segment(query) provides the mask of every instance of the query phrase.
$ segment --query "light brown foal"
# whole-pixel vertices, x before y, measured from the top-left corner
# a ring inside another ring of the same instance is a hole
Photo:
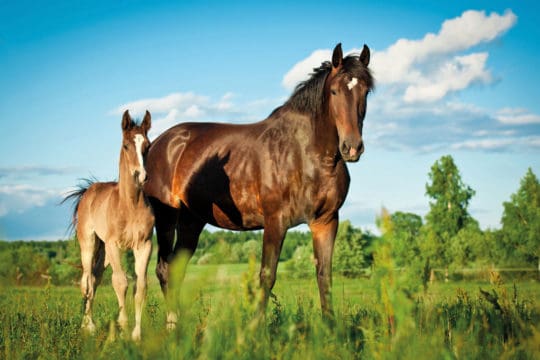
[[[121,265],[121,250],[133,249],[135,260],[135,270],[137,278],[135,288],[135,326],[131,336],[135,341],[141,338],[141,318],[143,304],[146,296],[147,278],[147,268],[152,249],[152,237],[154,218],[152,211],[142,190],[142,186],[147,178],[144,163],[145,153],[149,146],[147,135],[151,125],[151,117],[148,110],[140,126],[135,124],[126,109],[122,119],[122,131],[123,135],[119,166],[119,182],[100,182],[92,183],[73,192],[65,199],[72,198],[76,200],[74,215],[77,236],[80,247],[83,272],[80,284],[84,303],[84,314],[81,328],[92,333],[96,329],[92,317],[92,305],[96,289],[101,280],[104,269],[110,264],[112,268],[112,282],[119,304],[118,323],[122,330],[127,330],[128,319],[125,308],[125,301],[128,284],[126,274]]]

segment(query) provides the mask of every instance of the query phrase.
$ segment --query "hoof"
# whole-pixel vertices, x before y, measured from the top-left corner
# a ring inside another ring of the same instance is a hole
[[[91,318],[84,318],[82,323],[81,326],[82,331],[88,334],[92,335],[95,333],[96,329],[96,327],[94,323]]]
[[[140,342],[141,340],[141,329],[139,328],[135,328],[133,331],[131,336],[133,341],[136,342]]]
[[[167,315],[166,326],[167,330],[172,331],[176,329],[177,321],[177,317],[176,313],[172,312],[168,312]]]

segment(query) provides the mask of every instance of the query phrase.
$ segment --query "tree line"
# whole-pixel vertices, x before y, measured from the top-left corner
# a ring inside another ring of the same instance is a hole
[[[446,155],[436,161],[430,169],[426,186],[426,194],[429,198],[429,211],[424,218],[416,214],[398,211],[390,214],[383,208],[376,221],[382,235],[377,235],[354,226],[347,220],[340,223],[336,238],[333,265],[334,272],[349,277],[369,275],[377,247],[383,237],[388,247],[390,256],[396,268],[414,268],[420,275],[430,269],[443,269],[451,273],[460,269],[490,267],[523,268],[540,267],[539,251],[540,247],[540,182],[530,167],[523,177],[516,192],[504,203],[500,229],[481,230],[478,222],[470,213],[468,207],[476,191],[462,181],[460,172],[451,155]],[[80,274],[80,255],[76,240],[52,242],[0,242],[0,281],[10,284],[70,284],[78,281]],[[205,231],[201,233],[197,250],[191,261],[198,264],[243,263],[253,256],[259,261],[262,251],[262,232]],[[313,252],[310,233],[298,231],[289,231],[285,239],[280,258],[281,266],[292,276],[311,276],[314,268]],[[128,269],[133,269],[133,256],[129,251],[123,259]]]

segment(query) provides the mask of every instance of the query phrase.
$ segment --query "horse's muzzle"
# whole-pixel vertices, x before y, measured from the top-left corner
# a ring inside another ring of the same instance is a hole
[[[140,171],[136,170],[133,174],[134,177],[137,184],[140,185],[144,185],[147,179],[147,175],[146,171]]]
[[[363,154],[364,150],[364,145],[362,141],[357,145],[351,145],[347,142],[346,141],[341,144],[340,148],[340,152],[342,156],[343,159],[348,162],[354,162],[358,161],[361,155]]]

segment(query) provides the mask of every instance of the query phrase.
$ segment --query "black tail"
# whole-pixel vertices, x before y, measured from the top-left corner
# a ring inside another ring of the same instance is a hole
[[[77,185],[76,189],[68,193],[65,197],[60,204],[62,204],[68,201],[73,201],[73,210],[72,219],[68,229],[68,233],[70,233],[76,229],[78,219],[77,215],[80,202],[81,199],[90,186],[97,182],[95,178],[85,179],[81,179],[81,183]]]

